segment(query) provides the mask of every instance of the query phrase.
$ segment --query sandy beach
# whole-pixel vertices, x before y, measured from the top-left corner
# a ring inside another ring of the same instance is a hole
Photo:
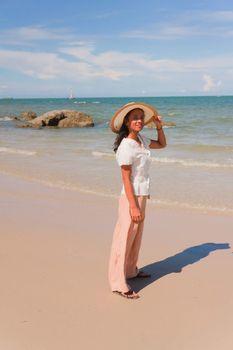
[[[232,326],[233,322],[232,237],[232,217],[179,211],[155,208],[148,203],[148,207],[139,267],[152,273],[152,278],[131,283],[140,294],[141,298],[137,300],[128,300],[111,293],[107,278],[108,259],[118,204],[116,199],[58,189],[1,174],[0,181],[1,200],[0,267],[1,282],[0,315],[0,350],[35,350],[114,349],[203,350],[232,350],[233,341]]]

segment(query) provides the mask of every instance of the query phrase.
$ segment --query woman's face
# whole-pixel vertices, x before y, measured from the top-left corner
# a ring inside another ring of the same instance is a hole
[[[144,114],[143,110],[136,108],[138,109],[134,109],[129,113],[129,117],[127,122],[126,123],[127,128],[128,126],[129,132],[138,132],[142,130],[144,126]]]

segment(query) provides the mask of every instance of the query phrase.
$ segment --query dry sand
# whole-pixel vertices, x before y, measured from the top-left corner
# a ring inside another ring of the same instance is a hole
[[[128,300],[111,293],[107,279],[108,260],[113,230],[117,213],[118,200],[56,189],[11,177],[1,175],[0,180],[1,201],[0,266],[1,285],[0,292],[0,350],[74,350],[78,349],[191,350],[231,350],[233,346],[233,285],[232,218],[228,217],[161,209],[148,205],[147,215],[139,266],[153,273],[152,279],[135,281],[132,286],[139,291],[141,298],[137,300]]]

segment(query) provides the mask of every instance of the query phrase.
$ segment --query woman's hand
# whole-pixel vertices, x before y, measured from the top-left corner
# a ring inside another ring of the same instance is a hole
[[[142,214],[141,213],[140,209],[137,207],[130,207],[130,214],[133,222],[138,223],[140,223],[144,219]]]
[[[152,118],[152,120],[155,124],[157,129],[158,127],[158,129],[162,128],[163,124],[162,119],[162,117],[158,115],[156,117],[155,114]]]
[[[151,140],[151,142],[149,146],[152,149],[158,149],[166,147],[166,138],[163,129],[164,122],[162,121],[162,117],[158,115],[154,115],[152,118],[153,123],[154,122],[156,126],[158,139],[156,140]]]

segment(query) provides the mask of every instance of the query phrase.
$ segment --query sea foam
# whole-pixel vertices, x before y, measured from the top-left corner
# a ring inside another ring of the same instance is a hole
[[[36,154],[36,152],[34,151],[30,151],[19,149],[4,147],[0,147],[0,152],[5,153],[15,154],[26,155],[31,156]]]
[[[6,116],[4,117],[0,117],[0,121],[9,121],[13,120],[13,118]]]
[[[156,199],[151,199],[151,203],[158,206],[163,207],[179,208],[184,209],[197,210],[207,212],[223,213],[228,214],[233,214],[233,209],[228,207],[214,207],[209,205],[205,205],[196,203],[192,203],[175,201],[164,200]]]
[[[114,154],[105,152],[97,151],[93,151],[92,154],[93,156],[98,157],[103,157],[114,158],[115,156]]]
[[[214,168],[233,168],[233,164],[229,164],[223,163],[224,164],[219,163],[206,161],[207,162],[202,162],[190,159],[183,159],[169,158],[163,157],[165,158],[153,157],[152,158],[152,162],[158,163],[171,164],[176,164],[181,165],[187,167],[195,167]]]

